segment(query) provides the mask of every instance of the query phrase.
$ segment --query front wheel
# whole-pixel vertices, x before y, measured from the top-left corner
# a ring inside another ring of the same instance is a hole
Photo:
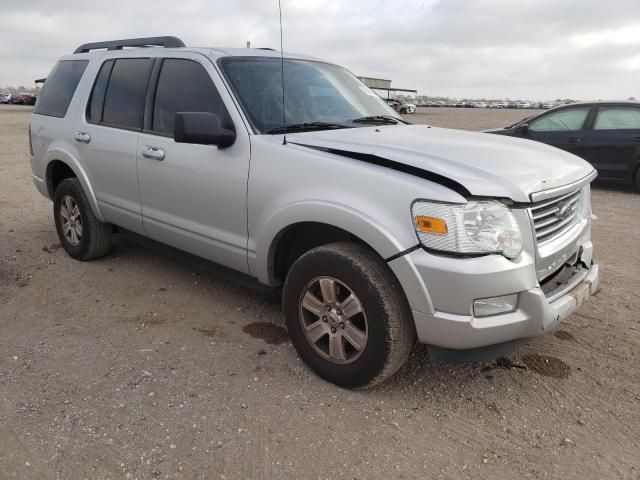
[[[334,243],[312,249],[297,260],[287,275],[283,293],[283,309],[288,330],[294,345],[302,359],[322,378],[344,387],[370,387],[391,377],[404,363],[409,355],[415,339],[415,331],[410,310],[399,283],[386,264],[366,247],[351,243]]]

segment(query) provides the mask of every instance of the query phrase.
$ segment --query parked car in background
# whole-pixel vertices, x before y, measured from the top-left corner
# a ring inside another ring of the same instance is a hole
[[[531,108],[531,106],[530,102],[524,101],[520,102],[517,102],[516,104],[516,108],[521,109],[527,109]]]
[[[487,108],[488,106],[489,105],[485,102],[473,102],[473,106],[476,108]]]
[[[11,95],[12,94],[6,93],[8,94],[4,94],[0,95],[0,104],[6,104],[10,103]]]
[[[28,93],[11,93],[13,94],[8,94],[2,103],[14,104],[25,105],[35,105],[36,100],[36,96]]]
[[[17,103],[21,105],[35,105],[36,101],[36,96],[28,93],[19,93],[18,96]]]
[[[599,178],[632,183],[640,189],[640,102],[635,101],[575,103],[554,108],[505,128],[487,131],[489,133],[519,137],[537,141],[551,145],[579,156],[591,163],[599,173]]]
[[[408,114],[415,113],[416,107],[414,104],[408,103],[395,99],[385,99],[386,103],[390,106],[396,111],[401,114]]]

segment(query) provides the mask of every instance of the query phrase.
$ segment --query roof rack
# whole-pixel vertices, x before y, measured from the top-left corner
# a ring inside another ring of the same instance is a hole
[[[173,48],[184,47],[186,46],[182,40],[173,36],[161,36],[159,37],[150,37],[129,39],[115,40],[82,44],[74,52],[74,54],[90,52],[92,50],[102,49],[113,50],[121,50],[125,47],[144,47],[155,46],[167,48]]]

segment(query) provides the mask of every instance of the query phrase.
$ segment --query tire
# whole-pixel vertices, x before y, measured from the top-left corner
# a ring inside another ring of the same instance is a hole
[[[64,249],[72,258],[85,261],[102,257],[110,250],[112,243],[113,228],[111,224],[101,222],[96,217],[90,205],[82,186],[77,178],[68,178],[61,181],[55,192],[53,209],[56,228],[59,238]],[[65,213],[68,217],[71,211],[71,222],[65,222]],[[76,233],[75,235],[71,232],[72,228]]]
[[[412,315],[400,284],[387,265],[368,248],[354,243],[334,243],[315,248],[302,255],[292,266],[287,276],[283,290],[283,310],[288,331],[295,347],[303,361],[322,378],[343,387],[354,388],[364,388],[376,385],[390,378],[407,360],[415,340],[415,330]],[[328,300],[321,282],[337,286],[334,301]],[[356,301],[344,302],[352,293]],[[339,353],[331,358],[331,345],[337,345],[332,352]],[[312,305],[316,314],[302,305]],[[309,337],[314,336],[314,331],[318,339],[315,344]],[[353,344],[347,337],[357,340]],[[307,297],[307,292],[316,298]],[[363,346],[359,350],[355,345]]]

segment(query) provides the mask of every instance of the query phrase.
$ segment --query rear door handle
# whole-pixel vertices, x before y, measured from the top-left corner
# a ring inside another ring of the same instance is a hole
[[[142,150],[142,155],[146,158],[162,161],[164,158],[165,154],[164,150],[158,147],[149,146],[145,145]]]
[[[74,135],[74,139],[78,142],[87,144],[90,143],[91,139],[91,135],[87,132],[77,131]]]
[[[582,139],[578,137],[570,137],[569,139],[569,143],[580,143]]]
[[[640,143],[640,136],[635,138],[632,140],[637,143]]]

